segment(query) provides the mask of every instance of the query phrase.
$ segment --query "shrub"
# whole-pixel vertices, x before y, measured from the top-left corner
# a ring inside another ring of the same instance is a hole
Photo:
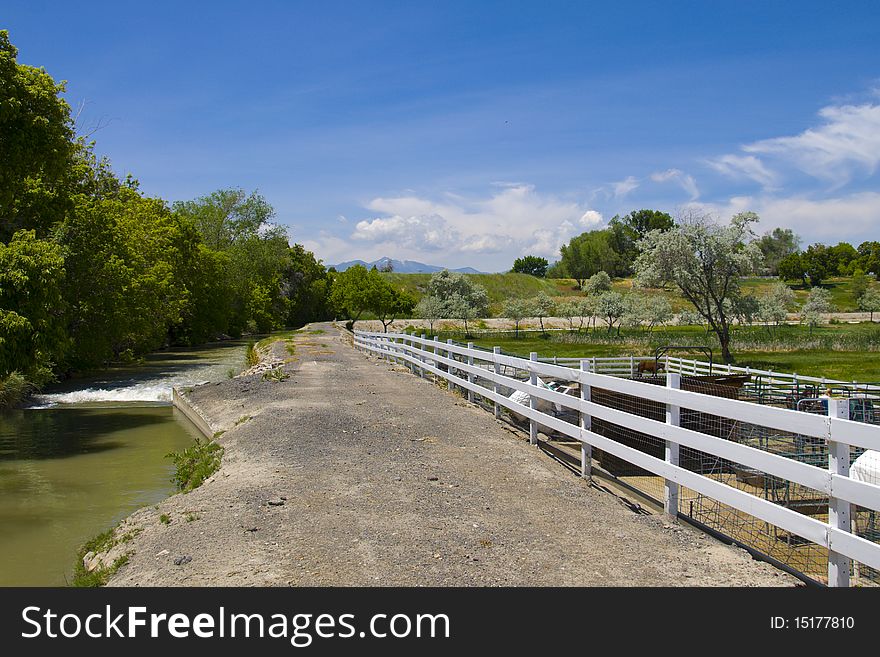
[[[180,491],[188,492],[198,487],[209,477],[219,469],[223,453],[223,447],[211,440],[203,441],[196,437],[195,444],[179,452],[171,452],[165,456],[173,460],[176,470],[172,480],[177,486]]]

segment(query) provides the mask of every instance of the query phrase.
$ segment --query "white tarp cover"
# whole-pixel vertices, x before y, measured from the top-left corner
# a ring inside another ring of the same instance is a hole
[[[853,463],[850,469],[850,477],[855,480],[880,485],[880,451],[868,450],[858,457]]]

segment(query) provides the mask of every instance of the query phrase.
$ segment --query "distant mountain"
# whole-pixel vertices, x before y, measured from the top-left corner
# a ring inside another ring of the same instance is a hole
[[[402,261],[393,259],[386,257],[370,262],[365,262],[361,260],[354,260],[332,265],[337,271],[344,271],[349,268],[356,265],[361,265],[369,269],[375,265],[380,271],[390,263],[393,272],[400,273],[433,273],[448,268],[439,266],[426,264],[415,261],[406,260]],[[483,273],[471,267],[449,269],[454,272],[472,274]]]

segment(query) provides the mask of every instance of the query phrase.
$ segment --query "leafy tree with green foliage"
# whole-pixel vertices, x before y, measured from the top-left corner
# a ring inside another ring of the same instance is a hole
[[[844,276],[851,275],[856,267],[859,254],[855,247],[846,242],[839,242],[838,244],[827,249],[827,262],[826,267],[830,275],[837,275]]]
[[[166,343],[169,327],[178,323],[187,303],[188,292],[181,282],[182,252],[186,250],[185,241],[196,239],[161,200],[145,198],[131,190],[124,190],[118,198],[83,201],[61,228],[58,237],[67,254],[65,261],[67,272],[64,287],[64,297],[69,300],[69,331],[72,339],[71,364],[75,367],[91,367],[158,348]]]
[[[522,273],[541,278],[545,277],[549,264],[546,258],[530,255],[515,259],[511,273]]]
[[[231,294],[228,330],[236,338],[245,330],[258,330],[262,332],[284,325],[291,304],[283,293],[285,268],[290,264],[290,250],[285,229],[273,223],[274,209],[258,192],[247,194],[241,189],[233,188],[219,190],[192,201],[178,202],[173,205],[174,214],[194,226],[207,248],[227,255],[226,277]]]
[[[805,287],[807,284],[807,276],[802,255],[798,253],[787,255],[782,259],[777,267],[777,271],[780,279],[788,281],[796,281]]]
[[[332,283],[329,301],[332,307],[339,313],[350,318],[352,327],[358,321],[363,313],[371,310],[375,305],[375,295],[380,284],[384,282],[377,270],[367,270],[363,265],[355,265],[342,272],[337,273]]]
[[[859,298],[866,292],[870,284],[870,280],[863,270],[856,268],[853,273],[851,283],[851,292],[853,300],[857,303]]]
[[[18,229],[36,229],[38,237],[45,237],[54,226],[63,219],[69,208],[69,197],[66,192],[67,178],[75,149],[74,134],[69,105],[61,96],[65,89],[63,83],[57,84],[45,70],[17,63],[18,50],[10,43],[8,30],[0,30],[0,151],[2,158],[0,169],[0,242],[8,242]]]
[[[739,323],[751,326],[759,316],[760,312],[760,300],[754,294],[743,294],[734,301],[731,301],[731,313]]]
[[[779,274],[779,266],[782,260],[799,252],[801,238],[790,229],[776,228],[765,234],[757,240],[757,245],[763,256],[763,266],[762,271],[768,275],[775,276]]]
[[[610,232],[612,245],[615,251],[620,254],[619,269],[613,272],[615,276],[626,276],[632,273],[634,262],[639,253],[638,242],[653,230],[667,231],[675,225],[674,219],[665,212],[647,209],[633,211],[622,217],[616,216],[611,219],[607,230]]]
[[[583,233],[571,239],[567,245],[563,245],[560,250],[561,257],[560,262],[570,277],[576,280],[578,287],[583,287],[584,281],[600,271],[604,271],[612,275],[625,275],[627,270],[625,266],[622,253],[614,244],[614,233],[608,229],[602,229]]]
[[[286,323],[290,326],[301,326],[310,322],[330,318],[327,301],[331,280],[329,275],[320,260],[316,259],[315,255],[300,244],[294,244],[289,250],[283,266],[281,282],[282,295],[289,300],[289,308]]]
[[[51,377],[50,368],[63,357],[69,344],[63,318],[64,303],[61,293],[65,273],[62,249],[52,241],[36,239],[35,230],[15,232],[8,246],[0,243],[0,378],[16,371],[42,384]]]
[[[728,226],[717,225],[708,216],[692,213],[670,231],[652,231],[640,244],[642,251],[636,262],[637,277],[642,284],[653,287],[672,282],[704,318],[718,338],[724,361],[728,364],[734,360],[730,350],[731,303],[735,303],[741,293],[740,284],[742,278],[755,270],[762,258],[761,252],[752,240],[751,225],[759,220],[756,214],[748,212],[735,215]]]
[[[388,327],[399,317],[411,314],[415,305],[415,301],[412,296],[405,292],[394,289],[388,282],[383,280],[381,285],[377,286],[372,309],[382,323],[384,331],[388,332]]]
[[[593,328],[595,328],[595,322],[597,311],[598,296],[587,296],[585,297],[580,297],[577,301],[580,322],[579,325],[579,329],[583,328],[585,319],[589,329],[589,324],[592,320]]]
[[[855,265],[868,274],[872,274],[876,277],[880,278],[880,242],[876,241],[865,241],[860,244],[857,250],[858,256]]]
[[[571,278],[561,261],[556,261],[549,266],[544,277],[551,279],[560,279]]]

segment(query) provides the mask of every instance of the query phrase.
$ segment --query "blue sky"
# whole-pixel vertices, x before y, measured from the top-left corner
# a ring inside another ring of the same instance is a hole
[[[650,207],[677,213],[696,208],[725,220],[742,209],[759,212],[762,231],[778,225],[792,227],[809,243],[880,239],[880,43],[880,6],[875,2],[540,2],[228,2],[72,3],[7,0],[0,14],[0,28],[9,29],[21,62],[44,67],[57,79],[68,80],[67,99],[79,112],[81,131],[101,125],[93,137],[119,173],[134,173],[146,193],[173,201],[194,198],[225,186],[259,190],[276,208],[278,221],[327,263],[388,256],[491,271],[507,269],[515,257],[531,252],[553,259],[562,241],[635,208]]]

